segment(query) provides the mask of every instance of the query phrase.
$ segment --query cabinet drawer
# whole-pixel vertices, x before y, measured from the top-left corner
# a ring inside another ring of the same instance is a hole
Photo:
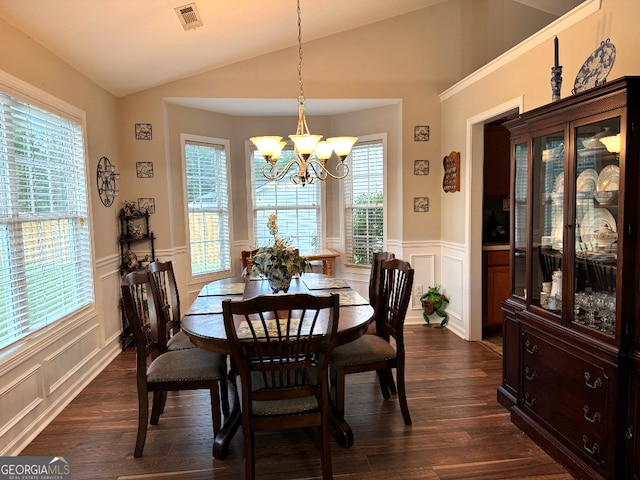
[[[588,462],[597,465],[607,464],[607,431],[614,431],[609,428],[612,406],[609,401],[612,384],[615,374],[612,367],[582,352],[572,352],[563,345],[556,345],[542,335],[528,329],[522,335],[521,395],[520,399],[521,407],[548,429],[556,432],[566,445]]]

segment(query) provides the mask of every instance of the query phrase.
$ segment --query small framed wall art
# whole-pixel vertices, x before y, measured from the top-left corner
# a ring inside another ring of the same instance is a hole
[[[155,198],[144,197],[142,198],[138,198],[138,210],[142,212],[146,211],[150,214],[154,214],[155,212]]]
[[[428,212],[429,210],[429,197],[415,197],[414,200],[414,212]]]
[[[137,178],[153,178],[154,176],[153,166],[153,162],[136,162],[136,168]]]
[[[415,126],[414,129],[414,141],[429,141],[430,127],[428,126]]]
[[[415,160],[414,163],[414,175],[429,175],[429,160]]]
[[[135,136],[136,140],[152,140],[152,124],[148,123],[135,123]]]

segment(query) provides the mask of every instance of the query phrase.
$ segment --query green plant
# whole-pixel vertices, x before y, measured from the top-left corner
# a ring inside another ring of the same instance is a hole
[[[444,311],[450,300],[445,295],[440,292],[441,287],[437,286],[435,287],[429,287],[426,293],[421,296],[420,300],[422,304],[423,312],[423,317],[426,323],[425,327],[431,327],[430,316],[434,314],[442,318],[440,325],[435,328],[443,328],[448,322],[448,314]]]
[[[274,237],[274,242],[272,246],[260,247],[255,255],[251,257],[251,272],[260,275],[277,280],[281,280],[293,276],[297,274],[302,275],[309,267],[309,263],[306,257],[300,256],[298,250],[288,245],[286,241],[277,235],[278,231],[277,218],[277,214],[270,214],[268,222],[269,231]],[[243,274],[246,275],[246,268]]]

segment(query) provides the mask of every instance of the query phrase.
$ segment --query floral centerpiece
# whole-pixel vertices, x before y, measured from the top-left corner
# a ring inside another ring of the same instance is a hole
[[[428,291],[421,296],[420,300],[422,304],[423,312],[423,317],[427,327],[431,327],[430,316],[435,313],[438,316],[443,318],[440,324],[437,328],[443,328],[448,322],[448,315],[444,310],[449,302],[449,300],[445,295],[440,292],[440,286],[429,287]]]
[[[282,237],[277,236],[278,231],[277,214],[270,214],[267,225],[270,233],[274,238],[274,242],[272,246],[260,247],[255,255],[249,258],[252,266],[251,271],[263,276],[268,280],[274,294],[281,290],[287,293],[289,288],[292,277],[297,274],[301,275],[309,268],[309,263],[306,257],[300,256],[298,250],[291,247],[288,244]]]

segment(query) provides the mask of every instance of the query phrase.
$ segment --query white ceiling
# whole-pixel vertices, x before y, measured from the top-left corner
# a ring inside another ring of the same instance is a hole
[[[296,45],[297,41],[296,0],[194,0],[204,25],[196,29],[185,31],[173,9],[194,1],[188,0],[0,0],[0,17],[23,32],[105,89],[119,97],[174,80]],[[312,40],[444,2],[449,0],[301,0],[303,43]],[[559,16],[578,5],[583,0],[514,0]],[[224,101],[219,101],[215,109],[224,113]],[[243,107],[235,100],[236,113],[242,114]],[[321,113],[335,113],[334,106]],[[386,105],[394,100],[376,100]],[[255,102],[248,106],[255,114]],[[265,105],[265,113],[274,112]],[[272,107],[283,104],[274,101]]]

